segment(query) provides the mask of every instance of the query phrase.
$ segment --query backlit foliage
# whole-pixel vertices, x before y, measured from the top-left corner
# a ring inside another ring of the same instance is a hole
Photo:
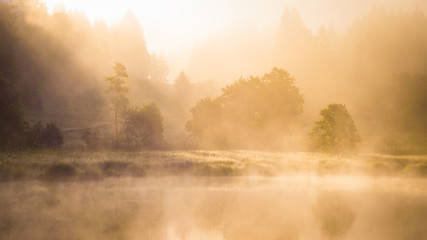
[[[329,104],[326,109],[321,110],[320,114],[322,118],[316,122],[314,127],[310,135],[317,149],[327,152],[346,152],[355,150],[357,143],[361,141],[352,118],[343,104]]]
[[[257,76],[252,76],[246,79],[242,78],[227,86],[223,90],[222,95],[214,99],[208,98],[203,99],[197,103],[195,107],[191,110],[193,117],[187,124],[191,142],[203,147],[218,148],[280,148],[286,140],[286,136],[293,133],[294,129],[300,127],[301,121],[300,116],[302,112],[303,97],[294,83],[294,78],[289,75],[285,70],[277,68],[273,68],[271,72],[261,77]]]

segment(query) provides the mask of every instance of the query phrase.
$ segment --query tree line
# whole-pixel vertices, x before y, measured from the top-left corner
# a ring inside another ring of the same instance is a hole
[[[189,133],[189,144],[195,148],[210,149],[249,149],[282,150],[290,146],[294,150],[299,148],[292,143],[296,134],[300,136],[305,124],[302,116],[304,99],[295,83],[295,79],[285,70],[278,68],[273,68],[270,73],[267,73],[261,77],[257,76],[251,76],[247,79],[242,78],[223,88],[221,97],[202,99],[191,109],[192,119],[186,123],[186,127]],[[338,153],[355,151],[360,139],[356,126],[345,105],[341,104],[331,104],[320,112],[321,118],[315,125],[310,134],[312,144],[314,148],[321,151]],[[300,147],[306,145],[303,137],[294,142]]]
[[[16,59],[16,51],[18,51],[16,44],[17,38],[14,27],[14,21],[15,17],[11,7],[0,1],[0,94],[0,149],[12,149],[35,148],[43,147],[54,148],[59,148],[63,142],[63,137],[58,127],[51,121],[44,126],[39,122],[31,124],[25,119],[21,102],[21,93],[18,84],[19,74]]]
[[[306,132],[317,119],[319,110],[331,103],[344,103],[351,112],[363,139],[360,147],[366,151],[399,154],[427,153],[426,99],[427,73],[425,66],[427,62],[427,16],[421,9],[412,10],[395,9],[378,6],[371,9],[340,31],[335,30],[333,25],[322,26],[318,29],[309,29],[296,10],[285,9],[277,30],[257,32],[255,27],[251,30],[250,25],[240,29],[232,28],[220,36],[208,39],[197,47],[191,56],[188,72],[192,77],[203,77],[221,80],[235,79],[243,73],[255,75],[267,72],[274,66],[285,69],[295,76],[297,84],[304,96],[304,118],[308,126]]]
[[[328,152],[349,151],[362,142],[379,144],[374,149],[388,153],[426,153],[427,127],[426,103],[427,79],[423,66],[426,61],[424,47],[426,18],[420,11],[409,14],[376,10],[354,23],[341,39],[330,29],[322,28],[315,38],[294,12],[285,12],[275,46],[274,66],[281,66],[264,75],[241,78],[223,88],[218,94],[212,93],[212,86],[207,83],[194,83],[184,71],[170,84],[166,82],[167,65],[157,54],[148,54],[141,26],[130,12],[117,24],[110,28],[101,22],[90,23],[83,14],[76,12],[56,12],[49,14],[43,3],[37,0],[16,0],[9,3],[0,2],[0,148],[52,147],[56,148],[66,141],[68,129],[83,129],[81,136],[84,147],[99,148],[103,146],[127,149],[202,148],[217,149],[264,149],[307,150],[306,146],[309,141],[313,148]],[[113,67],[114,74],[103,80],[114,61],[119,61]],[[389,27],[398,22],[396,29]],[[399,42],[404,42],[406,46],[400,47]],[[384,39],[380,33],[390,37]],[[318,110],[322,108],[319,120]],[[398,56],[406,56],[404,61]],[[355,116],[354,122],[349,112]]]
[[[246,79],[241,78],[224,88],[221,96],[213,99],[209,97],[201,99],[191,110],[192,119],[187,122],[186,128],[189,133],[187,147],[207,149],[281,149],[286,146],[289,136],[298,133],[304,124],[301,115],[303,111],[303,98],[294,82],[294,78],[285,70],[274,67],[271,72],[261,76],[252,76]],[[114,66],[114,75],[104,78],[109,84],[107,90],[110,94],[110,109],[114,117],[114,142],[113,147],[117,149],[136,150],[168,149],[163,136],[163,119],[159,107],[154,103],[147,104],[142,107],[130,107],[129,101],[127,97],[128,89],[126,85],[128,76],[125,65],[117,61]],[[327,108],[322,110],[320,114],[322,118],[317,122],[310,135],[314,147],[319,150],[327,152],[339,153],[355,151],[360,139],[354,122],[344,104],[330,104]],[[96,149],[101,147],[100,143],[101,139],[109,139],[105,135],[101,137],[100,133],[95,130],[87,129],[83,134],[83,139],[90,148]]]

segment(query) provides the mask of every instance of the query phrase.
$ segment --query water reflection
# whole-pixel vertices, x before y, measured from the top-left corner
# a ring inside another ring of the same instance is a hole
[[[64,182],[60,183],[30,182],[0,183],[0,234],[3,239],[113,239],[171,239],[175,240],[210,239],[245,240],[260,239],[427,239],[427,185],[425,180],[419,179],[372,178],[362,177],[333,177],[295,176],[278,178],[169,178],[111,179],[98,182]]]
[[[356,213],[354,204],[352,204],[352,196],[347,196],[341,192],[335,191],[326,191],[318,194],[317,200],[314,209],[315,218],[319,222],[321,229],[322,233],[329,239],[337,239],[344,238],[352,226],[356,217]]]

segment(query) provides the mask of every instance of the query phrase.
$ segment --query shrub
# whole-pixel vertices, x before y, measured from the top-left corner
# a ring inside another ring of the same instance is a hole
[[[60,148],[63,144],[63,136],[59,128],[53,122],[47,123],[45,127],[39,122],[32,126],[28,125],[26,131],[26,142],[27,147],[33,148],[37,148],[44,147],[55,149]]]
[[[47,169],[46,177],[49,179],[55,180],[59,180],[66,179],[72,177],[76,175],[76,170],[74,166],[70,164],[64,163],[56,163],[52,165]]]
[[[95,129],[87,128],[83,130],[82,136],[82,140],[84,141],[88,148],[92,150],[97,149],[100,147],[100,135],[99,130]]]
[[[27,124],[26,129],[26,143],[27,147],[32,148],[38,148],[42,147],[42,144],[41,137],[43,133],[44,129],[43,125],[39,122],[35,124],[31,126],[32,125]]]
[[[160,111],[158,107],[155,103],[151,103],[146,105],[142,108],[137,108],[128,110],[123,126],[123,143],[125,148],[134,150],[141,149],[160,149],[164,148],[166,144],[163,135],[163,119],[161,115]]]
[[[125,174],[128,169],[128,168],[130,165],[131,164],[127,162],[111,161],[107,161],[100,163],[100,167],[105,176],[120,176]]]
[[[60,148],[63,144],[63,136],[60,130],[56,125],[55,123],[51,122],[46,124],[46,127],[41,137],[42,141],[43,144],[49,148]]]

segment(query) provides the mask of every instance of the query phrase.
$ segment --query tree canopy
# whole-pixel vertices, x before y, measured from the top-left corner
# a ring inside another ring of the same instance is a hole
[[[300,116],[303,110],[303,98],[298,89],[294,83],[294,79],[287,71],[277,68],[273,68],[271,72],[261,77],[257,76],[251,76],[247,79],[241,78],[230,85],[223,88],[222,95],[216,98],[206,98],[199,101],[191,111],[193,116],[186,126],[192,142],[204,147],[215,148],[266,148],[267,146],[280,148],[286,139],[286,135],[291,134],[295,127],[299,127],[301,123]]]
[[[124,140],[124,147],[131,150],[146,149],[150,150],[157,149],[163,149],[166,145],[165,141],[163,137],[163,119],[159,108],[155,103],[146,104],[143,108],[133,108],[128,110],[125,118],[122,131]]]
[[[339,153],[340,152],[347,152],[355,150],[356,146],[360,141],[360,138],[353,120],[351,116],[347,110],[345,105],[341,104],[329,104],[326,108],[320,111],[321,119],[315,123],[315,125],[310,134],[312,140],[316,148],[322,151],[327,152]]]

